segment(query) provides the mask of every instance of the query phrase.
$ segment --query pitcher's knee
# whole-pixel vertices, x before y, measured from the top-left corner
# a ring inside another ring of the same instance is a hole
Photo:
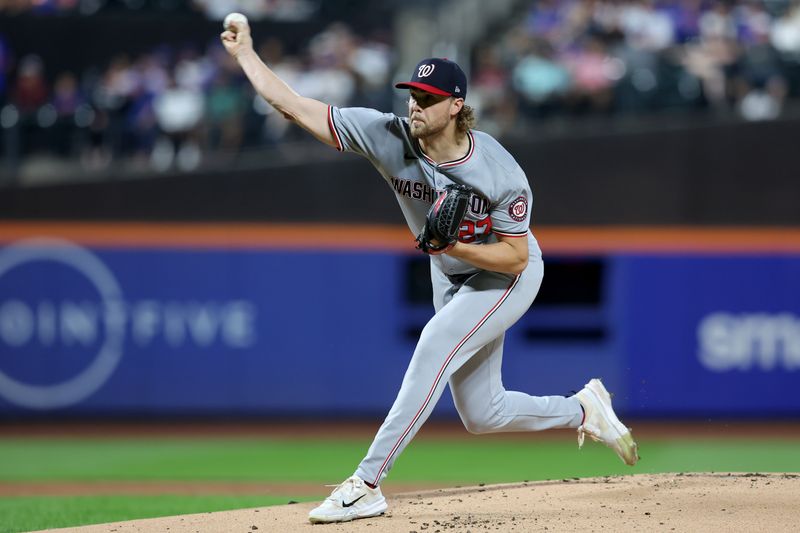
[[[493,400],[487,405],[469,401],[460,394],[461,390],[457,389],[453,393],[455,404],[461,420],[468,433],[477,434],[491,433],[501,431],[505,423],[505,399],[504,395],[496,395]]]
[[[494,432],[497,428],[496,424],[493,424],[490,420],[484,419],[480,420],[461,417],[463,425],[468,432],[472,434],[485,434]]]

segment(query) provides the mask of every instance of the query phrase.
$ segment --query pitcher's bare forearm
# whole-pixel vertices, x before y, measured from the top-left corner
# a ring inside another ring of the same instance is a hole
[[[459,242],[449,251],[448,255],[455,257],[482,269],[491,271],[518,275],[528,266],[528,246],[527,237],[510,237],[498,236],[498,243],[478,245]]]
[[[245,21],[232,21],[220,37],[224,46],[230,55],[235,58],[258,93],[271,105],[288,119],[298,124],[324,143],[335,147],[337,145],[328,125],[328,105],[299,95],[262,62],[254,50],[249,24]]]
[[[316,100],[299,95],[271,70],[263,62],[254,51],[250,50],[241,53],[236,56],[237,61],[258,93],[271,105],[288,119],[296,123],[308,131],[319,140],[335,148],[336,144],[328,125],[328,105]]]

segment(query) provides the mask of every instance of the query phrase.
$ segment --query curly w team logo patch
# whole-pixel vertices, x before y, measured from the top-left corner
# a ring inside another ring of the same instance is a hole
[[[514,221],[521,222],[526,219],[528,209],[528,205],[527,198],[523,196],[520,196],[511,203],[509,207],[509,214]]]

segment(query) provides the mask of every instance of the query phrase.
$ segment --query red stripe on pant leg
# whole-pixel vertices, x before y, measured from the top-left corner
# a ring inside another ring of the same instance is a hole
[[[427,406],[447,366],[458,351],[469,339],[502,304],[520,279],[519,274],[498,301],[476,325],[456,346],[450,353],[440,369],[428,394],[422,406],[415,415],[412,420],[394,446],[379,470],[375,479],[371,484],[378,485],[382,473],[386,466]]]

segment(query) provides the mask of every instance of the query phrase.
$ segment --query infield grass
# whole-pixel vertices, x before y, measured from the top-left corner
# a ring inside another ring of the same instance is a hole
[[[369,445],[369,440],[298,440],[254,438],[169,438],[96,439],[80,438],[6,438],[0,441],[0,482],[7,484],[32,482],[162,481],[211,482],[320,483],[320,494],[326,491],[322,484],[339,482],[351,474]],[[473,436],[456,439],[418,438],[397,461],[386,483],[388,488],[392,482],[461,485],[643,473],[676,472],[800,472],[798,441],[786,439],[764,440],[641,440],[642,459],[637,467],[627,467],[607,448],[589,441],[580,452],[571,433],[565,433],[563,441],[524,439],[505,440]],[[288,499],[301,500],[287,491],[286,497],[213,495],[202,496],[154,495],[46,496],[0,498],[0,533],[141,518],[286,503]]]
[[[94,524],[125,520],[237,509],[287,503],[287,499],[267,496],[195,496],[160,495],[156,496],[87,496],[65,497],[20,497],[0,498],[0,532],[7,533]]]
[[[369,440],[301,440],[195,438],[189,439],[27,439],[7,438],[0,441],[0,481],[203,481],[302,482],[337,483],[352,473],[369,445]],[[641,462],[635,467],[626,467],[609,449],[590,441],[579,451],[571,434],[563,441],[506,441],[471,436],[463,439],[434,440],[420,439],[411,444],[398,460],[387,481],[467,483],[491,483],[639,473],[710,471],[800,471],[800,457],[797,440],[712,440],[640,441]]]

